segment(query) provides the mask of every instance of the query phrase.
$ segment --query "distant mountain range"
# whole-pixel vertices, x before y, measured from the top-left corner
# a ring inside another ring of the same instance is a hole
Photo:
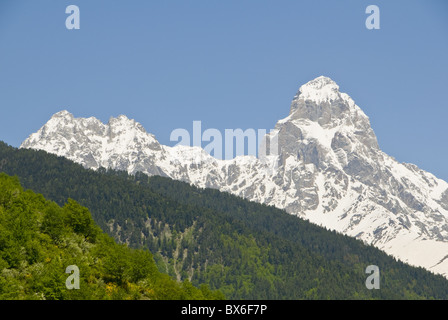
[[[230,160],[221,160],[214,158],[198,147],[179,146],[171,147],[162,145],[137,122],[122,115],[104,124],[96,118],[76,118],[67,111],[58,112],[40,129],[23,142],[21,147],[42,150],[70,159],[88,168],[97,169],[101,167],[124,170],[132,174],[142,172],[151,175],[160,175],[187,182],[199,187],[219,189],[250,200],[280,208],[322,226],[362,240],[377,247],[409,264],[419,266],[448,277],[448,183],[411,164],[397,162],[394,158],[381,151],[367,116],[346,93],[340,93],[338,84],[326,77],[319,77],[300,87],[291,104],[289,115],[278,122],[268,137],[275,137],[278,141],[279,153],[268,158],[240,156]]]

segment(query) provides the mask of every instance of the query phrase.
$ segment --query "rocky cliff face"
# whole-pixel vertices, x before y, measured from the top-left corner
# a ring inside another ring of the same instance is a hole
[[[66,157],[89,168],[109,167],[134,173],[140,171],[152,175],[161,175],[188,182],[198,186],[216,188],[258,202],[276,206],[310,221],[363,240],[411,264],[421,266],[448,277],[448,213],[448,183],[413,165],[400,163],[381,151],[368,118],[348,95],[340,92],[337,83],[326,77],[319,77],[302,86],[292,101],[289,114],[286,118],[278,121],[274,130],[266,138],[278,140],[278,152],[271,152],[269,142],[261,148],[269,155],[257,158],[250,156],[242,156],[229,160],[217,160],[198,147],[179,146],[173,147],[163,146],[138,123],[123,116],[113,118],[105,125],[95,118],[77,119],[65,111],[57,113],[37,132],[24,141],[21,147],[40,149]]]

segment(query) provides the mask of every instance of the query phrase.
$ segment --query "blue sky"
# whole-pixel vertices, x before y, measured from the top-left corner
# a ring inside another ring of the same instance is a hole
[[[348,93],[369,117],[382,149],[400,161],[413,163],[448,181],[448,100],[448,1],[426,0],[413,1],[351,0],[332,1],[194,0],[124,1],[38,0],[0,0],[0,139],[16,147],[30,134],[36,131],[56,112],[67,109],[77,117],[95,116],[105,122],[112,116],[123,114],[138,121],[163,144],[174,145],[169,141],[170,133],[176,128],[192,129],[193,120],[202,120],[202,128],[233,129],[239,128],[272,129],[277,120],[288,115],[291,100],[301,85],[320,75],[329,76],[338,83],[342,92]],[[81,30],[67,30],[65,26],[65,8],[73,3],[81,9]],[[367,30],[365,8],[372,3],[380,8],[380,30]]]

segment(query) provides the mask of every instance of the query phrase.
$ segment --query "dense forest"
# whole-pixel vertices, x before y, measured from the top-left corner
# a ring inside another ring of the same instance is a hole
[[[62,207],[29,190],[24,191],[17,179],[0,172],[0,299],[27,300],[43,299],[50,300],[85,299],[93,300],[100,299],[169,299],[224,299],[222,293],[209,291],[208,286],[203,286],[199,289],[195,287],[187,280],[181,283],[158,271],[151,253],[147,250],[129,248],[125,245],[116,243],[97,226],[87,209],[71,199]],[[67,287],[66,282],[72,272],[65,272],[68,266],[78,267],[79,282],[75,288]]]
[[[169,275],[175,279],[195,285],[206,284],[213,290],[218,289],[228,298],[233,299],[448,299],[448,280],[423,269],[409,266],[360,241],[317,226],[275,208],[255,203],[213,189],[200,189],[185,183],[161,177],[149,177],[143,174],[129,175],[125,172],[102,169],[95,171],[86,169],[66,159],[40,151],[17,149],[0,142],[0,170],[10,175],[17,175],[25,188],[29,188],[62,205],[70,198],[89,208],[96,223],[117,241],[133,248],[144,248],[153,253],[158,270]],[[367,290],[365,283],[367,276],[365,270],[368,265],[377,265],[380,270],[380,290]]]

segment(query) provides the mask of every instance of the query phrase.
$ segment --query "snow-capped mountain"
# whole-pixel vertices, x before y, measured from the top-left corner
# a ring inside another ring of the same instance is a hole
[[[300,87],[292,102],[288,116],[278,122],[268,137],[277,139],[279,149],[277,154],[257,158],[253,156],[240,156],[230,160],[215,159],[199,147],[178,146],[172,147],[162,145],[138,123],[123,116],[112,118],[106,125],[94,118],[75,118],[67,111],[58,112],[37,132],[24,141],[20,148],[40,149],[68,158],[89,168],[109,167],[134,173],[140,171],[152,175],[161,175],[188,182],[200,187],[216,188],[258,202],[276,206],[317,224],[363,240],[406,262],[448,276],[448,183],[412,164],[400,163],[380,150],[368,118],[348,95],[340,92],[337,83],[326,77],[319,77]],[[265,148],[269,154],[269,143]]]

